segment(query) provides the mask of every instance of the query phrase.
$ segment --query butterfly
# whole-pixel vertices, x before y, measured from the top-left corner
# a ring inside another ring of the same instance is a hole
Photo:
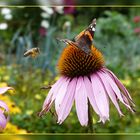
[[[94,36],[95,29],[96,25],[96,19],[93,19],[92,23],[85,29],[77,35],[74,39],[74,41],[67,39],[58,39],[58,40],[63,42],[67,44],[77,48],[80,49],[87,54],[92,54],[91,49],[92,43]]]

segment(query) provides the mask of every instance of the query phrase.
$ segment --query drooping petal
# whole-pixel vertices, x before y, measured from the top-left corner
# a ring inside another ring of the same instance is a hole
[[[134,107],[135,105],[133,102],[131,97],[129,93],[125,87],[115,75],[115,74],[106,68],[102,69],[110,74],[109,75],[113,78],[111,79],[114,79],[119,88],[122,90],[126,97],[132,104]]]
[[[81,125],[83,126],[87,126],[88,122],[88,106],[87,93],[85,85],[83,79],[83,77],[79,77],[77,83],[75,94],[75,102],[77,115]]]
[[[59,89],[61,85],[65,82],[67,78],[63,77],[59,77],[61,78],[53,85],[48,94],[43,104],[43,106],[41,112],[40,111],[39,116],[41,116],[45,113],[47,113],[50,109],[52,104],[55,99]]]
[[[56,96],[55,103],[55,107],[57,115],[59,114],[59,112],[60,106],[65,95],[67,90],[68,90],[67,87],[69,83],[70,79],[67,80],[67,81],[62,84]]]
[[[116,94],[115,96],[114,92],[106,79],[105,80],[104,73],[102,72],[98,72],[99,77],[100,77],[106,91],[106,92],[115,106],[117,109],[121,117],[122,115],[123,117],[123,114],[120,109],[119,105],[117,101]]]
[[[72,107],[73,101],[74,101],[75,91],[77,80],[77,78],[74,78],[69,82],[66,93],[64,97],[60,106],[58,117],[58,123],[60,124],[65,120],[69,113]]]
[[[57,92],[62,84],[66,81],[66,78],[64,77],[60,77],[60,79],[53,85],[52,86],[52,87],[47,96],[44,102],[43,107],[47,106],[46,105],[46,103],[47,105],[50,100],[51,97],[53,102],[53,100],[54,100],[58,92]],[[53,97],[53,98],[52,99],[52,97]]]
[[[91,82],[87,76],[84,76],[84,81],[87,92],[87,95],[90,102],[95,112],[101,117],[102,117],[102,115],[99,110],[97,105],[93,91],[92,87],[92,83]]]
[[[0,87],[0,94],[4,94],[5,92],[9,90],[13,90],[13,88],[11,87]]]
[[[122,95],[118,87],[115,82],[106,71],[102,71],[105,72],[103,74],[106,80],[109,84],[116,95],[119,100],[128,108],[133,112],[129,104],[126,104],[123,99]]]
[[[106,120],[109,120],[109,103],[108,98],[106,94],[102,84],[99,78],[96,73],[94,74],[92,74],[91,77],[93,91],[94,97],[95,95],[95,100],[97,104],[98,108],[100,111],[102,115],[102,118],[100,118],[103,123],[105,123]]]
[[[131,109],[130,110],[133,114],[135,111],[135,109],[133,107],[134,107],[132,103],[132,106],[130,104],[128,100],[128,98],[126,98],[126,97],[123,93],[122,95],[123,99],[126,104],[130,105]]]
[[[6,118],[2,112],[0,112],[0,130],[4,129],[5,128],[7,123],[7,119]]]

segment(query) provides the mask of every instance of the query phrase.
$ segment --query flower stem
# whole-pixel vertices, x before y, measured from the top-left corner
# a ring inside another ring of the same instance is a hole
[[[89,102],[89,99],[88,101],[88,119],[89,117],[88,124],[88,132],[92,133],[96,131],[93,129],[93,122],[92,117],[91,106]]]

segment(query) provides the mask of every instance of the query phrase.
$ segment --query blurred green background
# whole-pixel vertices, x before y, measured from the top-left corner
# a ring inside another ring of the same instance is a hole
[[[39,90],[44,85],[52,84],[57,80],[59,76],[56,65],[57,65],[57,61],[65,45],[62,43],[57,41],[56,38],[65,38],[72,39],[82,30],[89,25],[93,18],[97,17],[97,23],[95,37],[93,43],[104,55],[106,62],[106,66],[114,72],[128,89],[136,105],[136,113],[132,114],[121,105],[123,111],[125,115],[124,117],[120,118],[114,106],[111,103],[110,121],[103,125],[102,123],[98,123],[98,118],[94,112],[93,118],[94,128],[95,133],[136,133],[140,132],[140,56],[140,8],[138,7],[133,8],[113,7],[62,7],[64,6],[56,7],[10,7],[6,6],[4,7],[0,7],[0,86],[4,86],[9,85],[15,88],[15,92],[10,91],[4,95],[0,95],[0,99],[5,101],[10,108],[10,120],[6,128],[2,133],[21,133],[19,134],[28,133],[88,133],[88,128],[80,126],[76,113],[75,107],[73,107],[72,111],[67,119],[61,126],[56,123],[56,118],[49,113],[41,118],[37,115],[41,108],[48,91]],[[25,50],[33,47],[39,47],[42,53],[35,59],[22,57]]]

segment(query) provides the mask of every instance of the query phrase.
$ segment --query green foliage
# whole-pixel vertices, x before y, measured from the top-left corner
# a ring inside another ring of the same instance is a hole
[[[132,21],[126,17],[119,13],[114,11],[115,12],[105,11],[105,17],[102,17],[98,19],[97,30],[95,36],[95,46],[101,50],[105,57],[106,61],[106,65],[110,67],[112,69],[117,73],[119,73],[123,76],[128,74],[136,73],[140,68],[140,67],[138,64],[138,62],[140,58],[140,42],[139,37],[134,34]]]

